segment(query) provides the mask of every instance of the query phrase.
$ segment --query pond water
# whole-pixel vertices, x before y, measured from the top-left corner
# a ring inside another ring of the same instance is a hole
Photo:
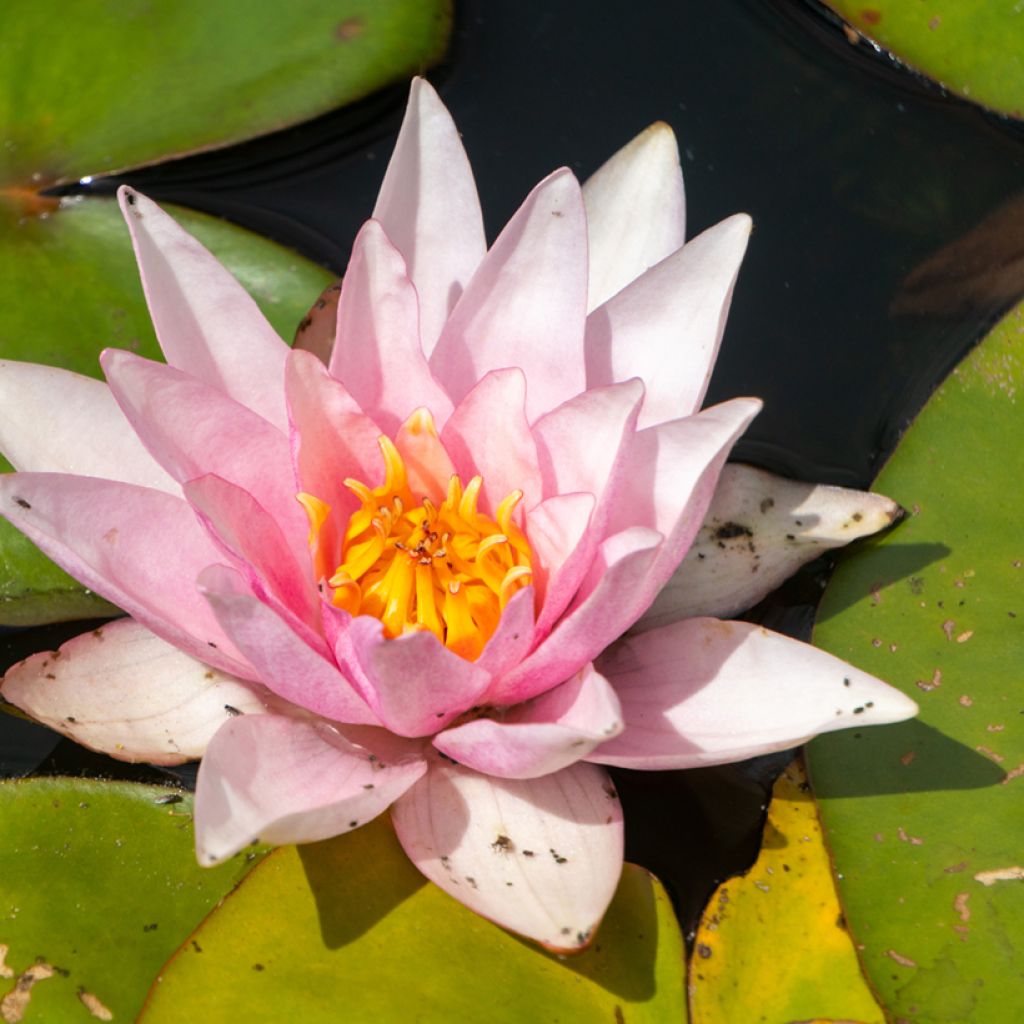
[[[767,406],[736,450],[737,457],[795,477],[865,487],[934,386],[1024,288],[1024,270],[1014,279],[1013,204],[1024,180],[1024,148],[1019,128],[944,95],[862,42],[854,46],[818,4],[802,2],[668,0],[598,9],[583,0],[529,5],[468,0],[458,5],[454,44],[446,64],[431,75],[465,136],[492,237],[536,181],[561,164],[585,178],[614,150],[655,119],[674,127],[682,150],[690,235],[737,211],[749,211],[756,223],[708,401],[756,393]],[[385,91],[347,110],[261,140],[124,177],[154,197],[225,215],[341,271],[354,234],[370,210],[404,107],[405,87]],[[657,871],[669,885],[688,924],[716,880],[750,862],[758,839],[761,807],[779,758],[731,768],[685,773],[620,773],[627,815],[629,856]],[[0,773],[22,774],[45,760],[42,771],[124,773],[107,759],[84,756],[35,726],[0,720]],[[775,628],[804,631],[817,589],[819,565],[757,613]],[[4,638],[4,664],[81,631],[79,624]],[[1009,203],[970,255],[952,254],[907,283],[909,274]],[[98,181],[78,190],[109,193],[117,183]]]

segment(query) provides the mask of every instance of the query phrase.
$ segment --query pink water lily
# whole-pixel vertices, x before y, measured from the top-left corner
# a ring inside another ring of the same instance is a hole
[[[0,481],[2,513],[78,579],[131,615],[12,668],[2,696],[71,737],[118,757],[168,764],[202,756],[194,814],[199,861],[217,864],[254,841],[310,842],[355,829],[390,807],[400,843],[426,877],[483,916],[557,950],[587,944],[614,893],[622,865],[623,817],[605,765],[656,770],[719,763],[785,748],[831,728],[902,720],[915,705],[886,685],[818,650],[746,623],[675,617],[662,599],[655,629],[641,619],[671,578],[674,593],[688,589],[676,571],[703,524],[729,450],[761,405],[748,397],[700,410],[750,226],[747,216],[731,217],[683,246],[683,189],[672,131],[656,125],[617,154],[582,187],[567,169],[542,180],[488,250],[471,172],[453,122],[432,88],[418,80],[374,211],[357,238],[341,293],[330,365],[284,344],[231,275],[157,206],[129,188],[119,193],[166,366],[120,350],[102,354],[106,384],[53,368],[5,362],[0,373],[0,445],[19,472]],[[701,590],[680,601],[691,615]]]

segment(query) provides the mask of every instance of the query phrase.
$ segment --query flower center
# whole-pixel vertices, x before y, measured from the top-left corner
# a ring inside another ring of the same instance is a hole
[[[403,458],[389,437],[378,438],[385,468],[385,482],[376,489],[350,477],[343,482],[362,503],[350,518],[341,541],[340,563],[327,581],[332,590],[332,603],[353,615],[371,615],[382,620],[386,637],[396,637],[413,630],[429,630],[454,652],[471,661],[478,657],[499,623],[502,610],[516,592],[531,583],[531,546],[511,517],[523,494],[514,490],[498,506],[494,520],[478,510],[477,505],[483,479],[476,475],[464,487],[458,475],[451,476],[444,500],[437,504],[424,495],[417,504],[410,490]],[[310,546],[316,548],[331,508],[311,494],[297,495],[310,518]]]

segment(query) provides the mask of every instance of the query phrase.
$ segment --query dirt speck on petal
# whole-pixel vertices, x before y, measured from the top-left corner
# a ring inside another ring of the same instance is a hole
[[[113,1018],[113,1013],[93,994],[83,989],[78,991],[78,998],[94,1018],[104,1021],[111,1021]]]
[[[41,962],[31,966],[19,976],[14,988],[0,1002],[0,1018],[6,1024],[18,1024],[22,1021],[26,1008],[30,1002],[32,989],[37,982],[52,977],[54,969],[49,963]]]

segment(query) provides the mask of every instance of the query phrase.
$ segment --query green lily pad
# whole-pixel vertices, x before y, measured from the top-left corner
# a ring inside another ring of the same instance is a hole
[[[874,484],[913,512],[906,522],[844,563],[824,594],[815,643],[898,686],[921,704],[920,720],[892,727],[834,734],[815,741],[809,748],[811,774],[840,882],[840,895],[866,971],[891,1017],[913,1021],[1004,1024],[1024,985],[1024,537],[1018,503],[1024,474],[1024,308],[1018,306],[952,374],[927,404]]]
[[[35,1024],[84,1024],[92,1019],[128,1021],[138,1013],[154,973],[210,909],[244,876],[263,851],[250,851],[215,869],[199,868],[194,858],[190,795],[160,787],[66,779],[34,779],[0,783],[0,879],[0,1019]]]
[[[1024,20],[1015,3],[996,3],[991,0],[930,0],[926,3],[897,0],[825,0],[828,4],[860,32],[874,40],[909,65],[936,80],[953,93],[999,112],[1018,118],[1024,117]]]
[[[287,847],[273,852],[179,950],[155,982],[140,1020],[150,1024],[244,1019],[249,1024],[283,1020],[437,1024],[485,1020],[490,1024],[597,1021],[655,1024],[686,1020],[682,940],[668,900],[660,885],[642,869],[627,865],[616,896],[590,950],[564,959],[547,954],[478,917],[425,880],[407,860],[385,817],[343,837],[299,848]]]
[[[451,21],[450,0],[291,0],[287,3],[253,3],[246,0],[175,0],[171,4],[137,0],[43,0],[7,8],[0,43],[0,65],[5,69],[0,94],[0,184],[33,188],[149,163],[171,156],[223,145],[279,129],[350,102],[436,62],[444,52]]]
[[[6,263],[0,282],[0,358],[56,365],[100,377],[98,354],[107,346],[127,348],[153,358],[160,354],[147,313],[127,230],[113,200],[92,200],[68,201],[45,216],[22,216],[20,206],[0,202],[0,241]],[[290,338],[304,313],[334,276],[289,250],[216,218],[175,208],[174,215],[225,263],[254,297],[282,337]],[[57,568],[4,520],[0,524],[0,625],[24,625],[112,614],[112,608]]]

